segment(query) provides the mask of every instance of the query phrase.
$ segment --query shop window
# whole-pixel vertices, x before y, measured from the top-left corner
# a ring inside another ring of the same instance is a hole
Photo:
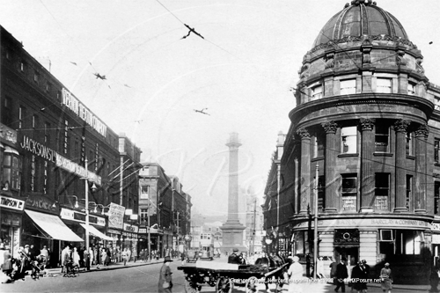
[[[396,230],[395,251],[397,255],[420,255],[421,251],[422,244],[424,241],[424,234],[422,231],[402,230]]]
[[[435,181],[434,186],[434,213],[435,215],[439,215],[439,209],[440,191],[440,181]]]
[[[390,230],[380,230],[380,241],[394,241],[394,239],[393,230],[389,229]]]
[[[412,197],[412,192],[413,176],[411,175],[407,175],[406,178],[406,207],[409,211],[410,207],[410,205]]]
[[[391,93],[392,91],[392,80],[389,78],[377,78],[376,83],[376,92],[381,93]]]
[[[342,152],[343,153],[357,153],[357,127],[355,126],[351,126],[349,127],[345,127],[341,128]]]
[[[383,125],[383,123],[378,123],[375,128],[376,132],[375,135],[375,151],[378,152],[389,152],[389,129],[388,125]]]
[[[2,169],[3,173],[2,190],[20,190],[21,176],[21,171],[20,160],[15,150],[8,148],[4,152],[4,156],[3,165]]]
[[[440,139],[436,138],[434,140],[434,161],[437,163],[439,163],[440,159]]]
[[[342,95],[351,94],[355,94],[356,92],[356,79],[347,79],[345,80],[341,80],[340,83],[340,94]]]
[[[311,100],[317,100],[322,98],[322,85],[318,85],[311,88]]]
[[[406,135],[406,155],[409,156],[413,156],[414,154],[414,140],[413,133],[409,132],[407,132]]]
[[[381,254],[390,255],[394,255],[394,231],[390,229],[388,230],[380,230],[380,235],[379,233],[380,238],[379,241],[379,253]]]

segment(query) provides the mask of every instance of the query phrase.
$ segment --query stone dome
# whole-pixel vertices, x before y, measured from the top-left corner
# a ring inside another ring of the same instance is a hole
[[[331,41],[344,39],[357,38],[367,35],[370,36],[375,36],[384,35],[396,39],[401,39],[408,40],[408,37],[403,27],[400,23],[394,16],[377,6],[376,3],[371,0],[353,0],[350,4],[346,4],[344,9],[335,15],[328,21],[320,32],[314,43],[313,48]]]

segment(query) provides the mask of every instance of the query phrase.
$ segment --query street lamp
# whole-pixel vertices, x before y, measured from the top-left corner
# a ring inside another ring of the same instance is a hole
[[[88,161],[86,156],[85,161],[85,167],[86,175],[84,179],[85,181],[85,202],[86,222],[86,235],[85,233],[86,241],[86,250],[89,251],[89,210],[88,191]],[[96,186],[94,182],[91,188],[93,193],[97,188]]]
[[[276,158],[275,162],[277,165],[277,219],[276,226],[278,230],[279,228],[280,224],[280,193],[281,181],[280,183],[281,177],[281,159],[283,155],[283,149],[284,147],[285,135],[281,132],[278,133],[277,145]],[[277,251],[279,246],[277,244]]]

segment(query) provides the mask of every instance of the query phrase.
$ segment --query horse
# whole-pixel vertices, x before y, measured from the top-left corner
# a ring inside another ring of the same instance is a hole
[[[269,289],[269,284],[271,279],[275,278],[276,282],[276,290],[279,291],[281,290],[285,282],[287,281],[285,277],[290,263],[287,259],[277,254],[278,255],[266,256],[256,259],[255,264],[264,266],[268,268],[269,272],[265,276],[265,282],[264,280],[266,291],[270,290]]]

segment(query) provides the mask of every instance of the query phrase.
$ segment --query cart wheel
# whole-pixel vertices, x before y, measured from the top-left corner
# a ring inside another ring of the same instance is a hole
[[[221,277],[217,279],[216,286],[216,293],[232,293],[233,285],[233,284],[232,280],[226,277]]]
[[[199,288],[198,287],[194,288],[194,287],[190,285],[192,285],[189,281],[185,279],[184,281],[184,285],[185,293],[197,293],[201,291],[197,289]]]
[[[257,278],[253,276],[253,277],[248,278],[246,281],[245,288],[245,292],[248,293],[252,293],[257,292],[258,278]]]

